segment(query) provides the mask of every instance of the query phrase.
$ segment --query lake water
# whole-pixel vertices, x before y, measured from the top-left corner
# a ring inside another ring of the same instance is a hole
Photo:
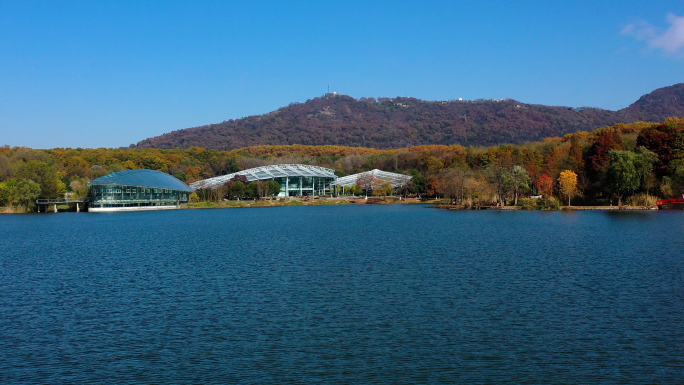
[[[417,206],[355,206],[351,205],[98,214],[72,213],[0,216],[0,383],[419,383],[681,383],[684,377],[684,211],[575,212],[447,211]]]

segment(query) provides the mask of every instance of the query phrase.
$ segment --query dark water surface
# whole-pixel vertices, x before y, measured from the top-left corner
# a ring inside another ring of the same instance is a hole
[[[0,383],[459,383],[682,383],[684,379],[684,212],[463,212],[395,205],[389,206],[338,206],[176,211],[104,214],[72,213],[0,216]]]

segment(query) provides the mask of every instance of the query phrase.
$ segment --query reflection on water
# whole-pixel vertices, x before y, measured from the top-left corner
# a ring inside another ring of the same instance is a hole
[[[139,383],[371,383],[502,382],[527,383],[642,382],[677,383],[684,375],[684,283],[683,245],[684,212],[650,212],[465,212],[436,210],[418,206],[324,206],[262,209],[190,210],[145,213],[21,215],[0,216],[0,353],[0,383],[61,383],[104,382]]]

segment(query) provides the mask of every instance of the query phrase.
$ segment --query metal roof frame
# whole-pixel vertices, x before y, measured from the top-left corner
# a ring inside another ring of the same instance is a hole
[[[350,187],[356,184],[359,178],[364,177],[368,175],[372,175],[376,181],[387,181],[392,187],[397,188],[406,185],[412,178],[412,176],[384,171],[377,169],[372,170],[339,178],[335,181],[330,184],[332,185]]]
[[[189,192],[193,190],[184,183],[171,175],[159,171],[146,169],[133,169],[108,174],[93,180],[87,183],[88,187],[96,185],[119,185],[143,187],[158,188],[176,190]]]
[[[200,189],[215,188],[221,186],[237,175],[244,175],[249,182],[260,180],[268,180],[276,178],[296,176],[313,177],[324,177],[336,179],[338,177],[334,174],[334,170],[318,166],[299,164],[278,164],[258,167],[220,176],[197,181],[190,184],[190,187],[195,190]]]

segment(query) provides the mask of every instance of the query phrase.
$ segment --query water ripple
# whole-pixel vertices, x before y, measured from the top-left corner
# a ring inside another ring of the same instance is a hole
[[[169,212],[0,216],[0,354],[0,383],[563,383],[679,383],[684,376],[684,272],[683,249],[684,212],[615,213],[452,212],[409,206],[279,207],[266,210],[186,210]]]

